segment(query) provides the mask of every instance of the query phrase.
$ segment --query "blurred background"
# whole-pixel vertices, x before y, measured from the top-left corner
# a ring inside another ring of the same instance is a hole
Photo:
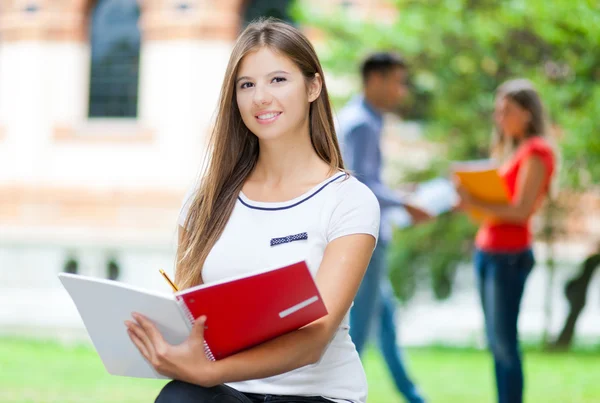
[[[519,326],[532,360],[525,359],[528,402],[600,402],[600,291],[600,3],[596,0],[396,0],[0,0],[0,402],[150,401],[165,382],[111,378],[91,348],[78,313],[56,276],[63,271],[119,280],[160,291],[170,292],[157,270],[161,267],[172,275],[176,241],[176,219],[184,194],[197,177],[226,65],[235,38],[249,21],[260,16],[275,16],[302,28],[317,48],[337,110],[360,89],[359,62],[370,50],[400,51],[409,62],[411,98],[396,113],[386,117],[385,140],[386,181],[394,185],[423,181],[446,173],[449,162],[488,156],[495,88],[507,78],[524,77],[534,81],[546,105],[561,158],[559,193],[535,216],[537,265],[526,288]],[[395,232],[390,274],[400,303],[400,343],[408,348],[407,361],[426,396],[433,402],[493,402],[492,360],[484,353],[483,323],[470,260],[475,225],[466,216],[449,214],[425,225]],[[374,349],[366,357],[371,402],[400,402]]]

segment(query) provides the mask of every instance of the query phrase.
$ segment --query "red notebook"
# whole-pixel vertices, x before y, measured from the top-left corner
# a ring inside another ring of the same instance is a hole
[[[205,340],[207,356],[213,360],[218,360],[281,335],[300,328],[326,315],[327,311],[313,278],[305,262],[300,262],[288,266],[245,277],[218,283],[198,286],[178,292],[175,296],[191,323],[202,314],[206,316]]]

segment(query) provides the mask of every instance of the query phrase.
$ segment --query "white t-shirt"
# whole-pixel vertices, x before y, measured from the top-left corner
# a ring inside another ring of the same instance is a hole
[[[317,274],[327,243],[339,237],[352,234],[369,234],[377,239],[380,219],[379,205],[373,193],[363,184],[353,177],[340,172],[329,178],[301,196],[286,202],[257,202],[249,199],[241,192],[223,232],[206,259],[202,276],[205,284],[257,271],[270,269],[305,260],[313,276]],[[340,402],[365,402],[367,394],[366,377],[359,357],[349,334],[349,316],[347,313],[320,362],[276,376],[263,379],[227,384],[241,392],[278,395],[321,396]],[[183,227],[188,211],[189,195],[180,213],[179,224]],[[271,245],[272,239],[298,235],[297,240]]]

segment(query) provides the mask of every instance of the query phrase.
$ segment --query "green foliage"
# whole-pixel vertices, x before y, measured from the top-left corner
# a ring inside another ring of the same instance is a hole
[[[435,296],[440,299],[446,298],[450,295],[453,278],[457,268],[469,253],[471,245],[470,240],[474,234],[474,227],[465,216],[454,216],[446,214],[440,217],[434,222],[424,224],[396,232],[390,258],[392,270],[391,279],[398,297],[406,301],[412,297],[419,284],[429,280]]]
[[[104,368],[101,361],[91,346],[70,347],[48,342],[0,338],[0,361],[2,372],[0,379],[0,403],[96,403],[117,402],[138,403],[154,401],[160,390],[167,381],[110,376]],[[429,400],[438,403],[478,403],[491,401],[494,391],[490,355],[486,352],[472,349],[432,347],[406,350],[406,354],[411,373]],[[527,376],[526,401],[531,402],[558,403],[571,402],[586,403],[597,402],[600,395],[600,385],[597,381],[600,353],[596,350],[574,353],[558,353],[550,354],[526,349],[525,372]],[[398,403],[404,401],[395,389],[384,361],[374,349],[368,348],[363,357],[369,386],[368,403]]]
[[[562,177],[563,187],[580,188],[600,180],[600,81],[600,3],[596,0],[474,0],[397,0],[398,18],[392,25],[357,19],[348,12],[340,10],[333,16],[320,14],[297,3],[293,13],[301,24],[317,27],[326,33],[326,47],[320,55],[327,70],[340,77],[351,76],[357,84],[359,61],[370,51],[385,49],[400,51],[410,63],[412,95],[402,111],[405,118],[423,121],[426,138],[445,144],[446,154],[426,174],[413,172],[413,177],[422,178],[444,173],[443,168],[449,160],[481,158],[487,156],[495,89],[504,81],[511,78],[524,77],[534,82],[541,94],[553,123],[561,131]],[[443,297],[448,295],[446,283],[450,281],[457,263],[468,256],[464,241],[471,239],[475,229],[462,218],[454,216],[439,220],[432,224],[398,233],[395,242],[395,251],[391,259],[396,289],[400,296],[409,298],[418,282],[417,267],[429,268],[437,295]]]

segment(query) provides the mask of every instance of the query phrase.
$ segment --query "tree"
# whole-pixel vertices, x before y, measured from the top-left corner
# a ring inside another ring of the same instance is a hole
[[[565,293],[570,306],[570,310],[562,329],[558,337],[551,346],[557,349],[565,349],[569,347],[572,341],[575,331],[575,327],[577,320],[585,305],[587,296],[587,291],[593,275],[600,265],[600,244],[595,253],[590,254],[581,264],[582,269],[579,275],[569,281],[565,287]]]
[[[556,0],[551,3],[541,0],[397,0],[398,19],[390,25],[358,20],[341,11],[334,18],[296,5],[294,14],[300,23],[318,28],[326,34],[326,48],[320,54],[326,69],[339,77],[357,76],[355,71],[361,58],[372,49],[390,49],[399,51],[410,61],[412,97],[402,111],[405,118],[422,121],[427,139],[445,145],[443,154],[425,171],[406,173],[405,179],[426,179],[445,172],[449,161],[487,157],[495,89],[505,80],[517,77],[526,77],[533,81],[542,95],[554,127],[563,132],[560,142],[562,157],[560,175],[561,189],[565,192],[591,187],[600,177],[600,91],[600,51],[600,8],[596,0]],[[452,215],[406,233],[401,231],[396,234],[392,264],[392,278],[400,298],[409,298],[423,278],[431,279],[436,296],[443,298],[450,294],[453,275],[457,266],[468,256],[474,228],[464,217]],[[422,268],[427,268],[431,276],[422,276]]]

